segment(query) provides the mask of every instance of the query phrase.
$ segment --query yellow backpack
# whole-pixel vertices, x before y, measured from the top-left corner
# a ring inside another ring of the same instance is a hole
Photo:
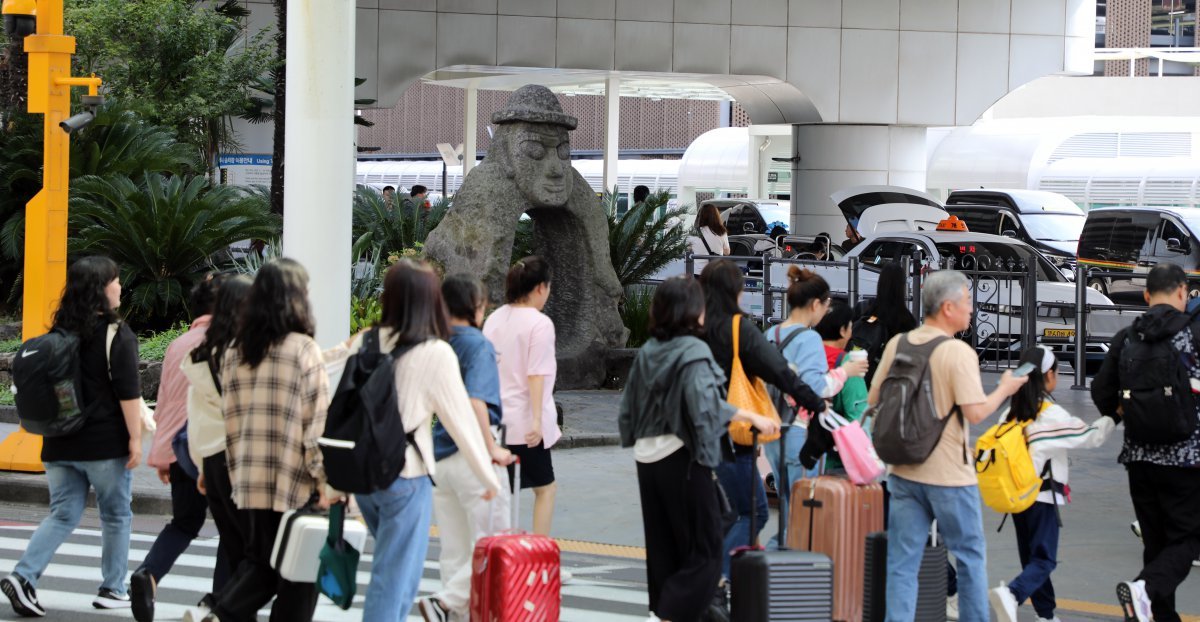
[[[1025,428],[1030,422],[1003,421],[988,429],[977,441],[975,466],[982,500],[987,506],[1000,513],[1020,513],[1027,509],[1035,502],[1043,484],[1043,478],[1036,472],[1024,433]],[[1041,411],[1048,406],[1048,402],[1043,404]]]

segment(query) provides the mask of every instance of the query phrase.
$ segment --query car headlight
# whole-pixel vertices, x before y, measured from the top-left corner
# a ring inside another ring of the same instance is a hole
[[[1064,318],[1064,308],[1060,307],[1050,307],[1038,306],[1037,317],[1048,318]]]

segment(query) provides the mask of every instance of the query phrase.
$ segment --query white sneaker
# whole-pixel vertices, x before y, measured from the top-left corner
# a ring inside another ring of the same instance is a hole
[[[1142,541],[1142,534],[1139,521],[1135,520],[1130,525],[1131,530],[1138,539]]]
[[[182,618],[182,622],[216,622],[218,618],[207,607],[199,606],[187,608]]]
[[[989,591],[989,600],[996,615],[998,622],[1017,622],[1017,614],[1018,604],[1011,590],[1002,582],[999,586]]]
[[[1116,592],[1124,617],[1125,622],[1152,622],[1151,602],[1145,590],[1145,582],[1142,580],[1121,582],[1117,585]]]
[[[957,622],[959,619],[958,594],[947,597],[946,612],[946,617],[949,622]]]
[[[569,570],[560,567],[560,584],[565,585],[569,583],[573,580],[573,574]]]
[[[1039,622],[1061,622],[1061,620],[1056,616],[1052,618],[1044,618],[1038,617],[1037,620]]]
[[[131,608],[131,601],[128,594],[119,594],[112,590],[105,588],[101,588],[92,603],[93,607],[97,609],[126,609]]]
[[[1193,561],[1192,565],[1196,567],[1200,567],[1200,559],[1196,559],[1198,560]]]

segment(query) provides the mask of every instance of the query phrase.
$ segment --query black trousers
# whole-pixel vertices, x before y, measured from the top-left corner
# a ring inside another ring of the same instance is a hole
[[[1175,590],[1188,577],[1192,563],[1200,554],[1200,468],[1171,467],[1139,462],[1127,465],[1131,496],[1136,516],[1141,528],[1144,548],[1143,555],[1144,566],[1137,578],[1145,581],[1147,593],[1152,603],[1152,612],[1156,622],[1177,622],[1181,619],[1175,609]]]
[[[196,481],[189,477],[177,463],[172,463],[169,468],[172,505],[172,518],[160,533],[139,568],[147,570],[154,578],[156,584],[161,582],[178,558],[198,535],[207,517],[207,504],[205,498],[196,488]],[[219,591],[228,579],[231,572],[231,565],[226,554],[219,547],[213,577],[213,591]]]
[[[224,451],[204,459],[201,466],[206,484],[206,501],[219,535],[218,558],[222,557],[226,560],[230,576],[238,569],[245,558],[246,538],[237,510],[232,498],[232,488]],[[218,586],[215,580],[213,594],[218,594],[229,581],[224,581]]]
[[[314,583],[295,583],[282,579],[270,564],[270,557],[283,513],[266,510],[238,510],[236,512],[236,521],[245,538],[242,560],[227,585],[215,598],[213,610],[221,622],[255,622],[257,611],[275,598],[270,617],[271,622],[311,622],[317,604],[318,592]],[[210,485],[208,489],[211,496],[213,490]],[[209,474],[206,470],[206,485]]]
[[[650,610],[660,618],[677,622],[698,621],[712,602],[714,592],[721,576],[722,544],[721,510],[712,469],[692,462],[686,449],[681,449],[659,462],[637,465],[637,469],[644,525]]]

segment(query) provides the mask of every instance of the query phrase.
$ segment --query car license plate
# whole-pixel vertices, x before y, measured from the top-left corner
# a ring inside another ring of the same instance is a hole
[[[1048,328],[1043,331],[1043,337],[1066,338],[1071,338],[1075,336],[1075,329],[1054,329]]]

